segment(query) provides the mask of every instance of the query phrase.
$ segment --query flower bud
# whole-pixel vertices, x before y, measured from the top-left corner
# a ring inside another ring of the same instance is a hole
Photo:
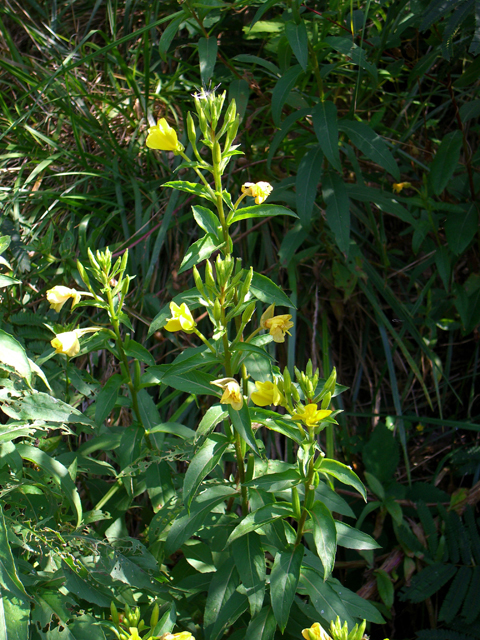
[[[243,325],[246,325],[250,320],[252,316],[255,311],[256,305],[255,301],[252,301],[246,308],[243,313],[242,316],[241,320]]]
[[[295,402],[299,402],[300,400],[300,396],[298,390],[294,384],[292,384],[291,387],[291,394]]]
[[[309,359],[307,364],[306,367],[306,372],[305,370],[306,375],[308,378],[312,378],[313,374],[313,367],[311,359]]]
[[[193,146],[197,145],[196,144],[196,130],[194,122],[190,112],[188,112],[187,115],[187,133],[189,141],[192,145]]]
[[[205,293],[202,280],[196,265],[194,265],[193,268],[193,275],[195,283],[195,285],[200,294],[205,297]]]
[[[122,295],[124,298],[127,294],[129,289],[130,280],[130,276],[128,275],[123,279],[121,289]]]
[[[251,284],[253,277],[253,267],[250,267],[250,270],[248,271],[240,291],[240,300],[243,301],[248,293],[250,289]]]
[[[283,377],[283,382],[284,390],[285,394],[290,394],[292,385],[291,382],[291,377],[289,371],[287,367],[284,368]]]
[[[292,487],[292,505],[295,516],[298,522],[301,518],[302,512],[299,497],[298,491],[296,487]]]
[[[114,602],[111,602],[110,608],[111,612],[111,617],[113,622],[116,627],[118,627],[120,622],[119,617],[118,611]]]
[[[216,290],[215,281],[213,274],[213,269],[211,264],[209,260],[206,260],[205,267],[205,282],[206,286],[210,288],[214,291]]]
[[[225,122],[231,123],[235,120],[237,112],[235,99],[232,99],[226,111],[225,116]]]
[[[213,146],[212,153],[213,163],[218,165],[221,163],[222,159],[222,154],[220,146],[220,144],[216,141]]]
[[[150,620],[150,626],[152,630],[154,629],[159,619],[159,607],[157,602],[156,602],[153,609]]]
[[[227,129],[227,133],[224,146],[225,152],[229,150],[237,135],[238,130],[240,122],[240,116],[237,114],[236,118],[232,122]]]
[[[78,260],[77,261],[77,268],[79,272],[80,276],[82,280],[86,285],[88,287],[90,287],[90,282],[85,268],[82,263]]]
[[[329,404],[330,406],[331,398],[332,394],[329,392],[327,392],[322,401],[321,405],[321,409],[328,409]]]
[[[218,298],[216,298],[215,301],[213,308],[212,314],[214,318],[214,320],[218,323],[220,322],[222,315],[222,310]]]

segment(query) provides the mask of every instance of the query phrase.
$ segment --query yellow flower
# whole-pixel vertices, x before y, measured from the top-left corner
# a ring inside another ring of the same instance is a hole
[[[312,403],[307,405],[303,408],[301,405],[297,407],[297,411],[292,415],[293,420],[303,422],[306,426],[311,427],[315,426],[325,418],[329,416],[333,412],[330,410],[318,410],[317,405]],[[303,409],[303,411],[299,410]]]
[[[239,383],[233,378],[223,378],[211,382],[211,384],[218,386],[224,390],[223,394],[220,400],[220,404],[230,404],[234,410],[239,411],[243,405],[243,395]]]
[[[257,183],[245,183],[242,187],[242,193],[251,196],[255,198],[256,205],[264,203],[274,188],[267,182],[259,182]]]
[[[91,328],[78,329],[71,331],[59,333],[51,342],[52,347],[56,349],[56,354],[64,354],[70,357],[74,357],[79,353],[80,349],[79,337],[87,333],[97,332],[103,329],[100,327],[89,327]]]
[[[251,394],[251,398],[254,403],[259,406],[266,406],[272,404],[275,406],[282,405],[283,407],[284,399],[276,384],[269,381],[263,382],[256,381],[255,384],[258,390]]]
[[[323,628],[318,622],[317,622],[312,625],[312,627],[308,629],[304,629],[302,632],[303,638],[306,640],[332,640],[330,636]]]
[[[171,127],[170,127],[165,118],[161,118],[155,126],[149,128],[149,132],[146,140],[146,144],[149,148],[167,151],[183,151],[183,144],[179,143],[176,131]]]
[[[187,631],[182,631],[184,632],[174,633],[176,634],[167,633],[163,634],[159,639],[160,640],[195,640],[194,636],[189,632]]]
[[[275,305],[270,305],[261,317],[260,322],[261,328],[268,330],[274,341],[278,343],[283,343],[285,340],[285,334],[291,335],[288,330],[295,325],[291,320],[292,316],[288,314],[273,316]]]
[[[63,286],[56,286],[51,289],[47,291],[46,295],[47,299],[50,304],[50,308],[58,312],[62,309],[63,305],[67,302],[69,298],[73,299],[73,306],[77,304],[80,300],[82,294],[78,292],[73,289]]]
[[[392,186],[392,188],[395,193],[399,193],[405,188],[411,187],[411,183],[407,182],[404,182],[400,183],[394,183]]]
[[[138,632],[138,628],[136,627],[129,627],[130,635],[128,639],[129,640],[141,640],[141,639]]]
[[[165,325],[166,331],[174,332],[182,330],[188,333],[192,333],[196,325],[192,315],[186,303],[182,303],[179,307],[173,300],[170,304],[170,309],[172,316]]]

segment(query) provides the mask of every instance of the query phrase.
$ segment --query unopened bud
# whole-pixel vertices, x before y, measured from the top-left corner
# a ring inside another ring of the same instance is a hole
[[[332,395],[331,392],[327,392],[322,401],[321,405],[321,409],[324,410],[328,409],[328,408],[330,404]]]
[[[187,132],[188,138],[191,144],[195,147],[196,143],[196,131],[194,122],[190,112],[188,112],[187,117]]]
[[[221,162],[222,158],[222,154],[220,146],[220,144],[216,141],[213,146],[212,152],[212,156],[214,165],[219,165]]]
[[[240,299],[243,301],[248,293],[249,292],[253,276],[253,267],[251,267],[249,271],[247,273],[244,281],[241,288],[240,293]]]
[[[285,394],[290,394],[291,392],[291,385],[292,387],[290,373],[287,367],[285,367],[283,374],[283,378],[284,390]]]
[[[111,617],[113,622],[116,627],[118,627],[120,622],[119,617],[118,611],[114,602],[111,602],[110,608],[111,612]]]
[[[213,308],[213,316],[216,322],[219,323],[221,319],[222,315],[222,310],[218,298],[216,298],[215,301]]]
[[[150,627],[153,631],[159,619],[159,608],[158,603],[155,603],[151,616],[150,621]]]
[[[122,286],[121,291],[122,291],[122,295],[124,298],[127,294],[129,289],[130,277],[129,275],[126,275],[122,282]]]
[[[296,403],[300,402],[300,396],[297,388],[293,383],[291,386],[291,393],[293,398]]]
[[[313,374],[313,367],[311,359],[309,359],[307,364],[305,373],[308,378],[312,378]]]
[[[205,296],[205,293],[202,280],[198,270],[196,266],[194,264],[193,271],[193,278],[194,276],[195,285],[197,289],[201,295]]]
[[[336,368],[334,367],[329,377],[325,383],[324,388],[324,390],[331,392],[333,396],[335,391],[336,379]]]
[[[215,280],[213,274],[213,269],[211,264],[209,260],[207,260],[205,264],[205,282],[206,286],[215,290]]]
[[[86,285],[88,288],[90,284],[90,282],[85,268],[81,262],[77,260],[77,268],[79,272],[80,276],[82,280]]]
[[[301,518],[302,512],[299,498],[298,491],[296,487],[292,487],[292,503],[293,511],[298,522]]]
[[[256,304],[253,300],[246,308],[243,313],[242,315],[242,319],[241,320],[243,325],[246,325],[250,320],[256,308]]]

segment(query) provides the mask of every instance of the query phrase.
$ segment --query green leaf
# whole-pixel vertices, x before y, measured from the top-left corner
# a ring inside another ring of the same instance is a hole
[[[63,491],[66,497],[70,503],[77,516],[77,527],[80,527],[82,520],[82,507],[80,498],[76,486],[67,469],[64,465],[52,458],[42,450],[27,444],[17,444],[16,448],[21,457],[35,464],[48,474],[52,476],[55,481]]]
[[[449,248],[456,255],[460,255],[469,245],[476,236],[478,231],[479,211],[477,204],[473,202],[469,205],[465,205],[463,214],[449,214],[445,223],[445,230]]]
[[[378,592],[381,598],[387,609],[391,609],[393,605],[394,599],[394,587],[388,573],[381,569],[375,570],[375,574]]]
[[[302,480],[302,479],[298,470],[294,468],[280,472],[262,475],[243,484],[248,487],[252,487],[273,493],[289,489],[299,484]]]
[[[215,427],[218,424],[229,414],[221,404],[215,404],[207,410],[207,411],[200,422],[195,433],[195,441],[199,441],[200,437],[208,435]]]
[[[218,463],[229,445],[229,442],[226,436],[222,434],[212,434],[212,436],[205,441],[195,454],[190,463],[184,478],[183,489],[183,496],[184,502],[188,508],[192,500],[202,481],[214,468]]]
[[[273,204],[262,204],[260,205],[255,205],[242,208],[237,210],[231,219],[229,219],[228,224],[230,225],[241,220],[254,218],[271,217],[281,215],[286,215],[297,218],[297,214],[284,206]]]
[[[438,616],[439,621],[444,621],[448,623],[452,623],[454,619],[458,619],[457,615],[467,593],[473,573],[472,567],[466,566],[461,566],[451,584],[449,590],[444,599]]]
[[[351,141],[364,155],[387,171],[398,181],[400,180],[400,173],[398,167],[394,158],[386,144],[381,137],[370,128],[366,123],[362,122],[347,120],[341,120],[339,123],[339,129],[347,134]]]
[[[228,413],[235,430],[257,455],[260,456],[260,452],[258,448],[252,428],[249,410],[245,402],[239,411],[235,410],[230,404],[228,407]]]
[[[321,574],[313,569],[303,566],[301,570],[300,584],[303,589],[305,589],[312,603],[316,610],[325,620],[334,622],[338,615],[343,623],[345,620],[350,628],[354,625],[354,621],[349,611],[335,591],[331,587],[329,582],[323,582]]]
[[[362,496],[366,503],[366,493],[364,485],[358,477],[352,470],[350,467],[332,459],[324,458],[317,467],[318,471],[325,473],[334,477],[344,484],[354,487]]]
[[[342,168],[340,160],[338,141],[337,109],[334,103],[330,101],[325,101],[317,104],[313,111],[313,123],[316,136],[319,143],[326,158],[339,173],[342,173]]]
[[[21,284],[22,281],[10,277],[2,274],[0,274],[0,288],[11,286],[15,284]]]
[[[280,127],[281,121],[281,113],[284,105],[291,91],[295,85],[302,71],[301,65],[295,65],[286,71],[284,75],[278,81],[272,93],[271,108],[272,116],[274,123],[277,127]]]
[[[76,409],[65,403],[43,392],[37,392],[32,394],[25,394],[19,397],[12,398],[9,403],[5,403],[2,408],[5,413],[16,420],[32,420],[67,424],[72,423],[93,426],[93,422]]]
[[[321,501],[316,501],[310,510],[313,526],[313,536],[317,552],[322,562],[324,569],[324,581],[328,578],[333,571],[335,560],[337,541],[335,522],[329,509]]]
[[[30,612],[31,606],[27,599],[21,599],[11,593],[0,585],[0,636],[1,640],[24,640],[30,637],[30,633],[29,629],[30,623]]]
[[[2,362],[13,368],[21,377],[25,379],[28,385],[31,386],[31,369],[28,358],[24,349],[20,343],[11,335],[0,329],[0,362]]]
[[[146,430],[150,430],[162,421],[154,400],[146,389],[141,389],[137,394],[139,410],[143,428]]]
[[[101,426],[105,420],[114,408],[118,395],[118,391],[123,382],[123,377],[118,374],[114,374],[109,378],[104,386],[97,395],[95,403],[95,423]]]
[[[303,227],[308,229],[311,224],[312,213],[317,195],[317,189],[322,173],[323,154],[321,146],[317,145],[309,150],[302,158],[298,167],[296,179],[296,201],[297,211]]]
[[[220,248],[219,240],[214,236],[210,234],[207,234],[192,244],[187,251],[183,259],[178,272],[179,275],[191,268],[195,265],[210,257],[210,256],[216,249]]]
[[[213,74],[217,56],[217,37],[211,37],[207,38],[203,37],[198,40],[199,63],[201,79],[203,84],[207,85]]]
[[[354,43],[349,38],[343,37],[329,36],[324,39],[324,42],[332,47],[336,51],[345,55],[348,59],[352,61],[370,74],[375,83],[377,82],[377,69],[375,65],[367,61],[366,58],[365,51],[360,47]]]
[[[196,432],[180,423],[174,422],[166,422],[158,424],[151,428],[148,432],[149,434],[158,433],[165,433],[173,435],[185,440],[190,440],[194,438]]]
[[[454,172],[457,168],[463,141],[461,130],[456,130],[445,135],[436,153],[430,168],[429,181],[436,196],[443,192]]]
[[[3,509],[0,503],[0,588],[2,592],[2,600],[0,600],[0,622],[2,618],[1,603],[5,603],[4,595],[8,594],[7,601],[13,596],[19,604],[29,600],[25,589],[18,575],[10,545],[8,531],[6,525]],[[16,606],[13,604],[8,612],[8,616],[15,615],[15,610]],[[4,610],[3,614],[6,618],[7,614]],[[10,622],[7,628],[11,627]]]
[[[6,235],[0,235],[0,254],[2,254],[9,246],[11,242],[11,237]]]
[[[186,18],[185,13],[184,15],[183,10],[177,17],[172,20],[164,30],[160,39],[158,47],[160,55],[165,62],[167,59],[166,54],[170,46],[172,41],[176,34],[178,30],[180,25]]]
[[[212,578],[206,603],[204,617],[205,637],[211,640],[218,640],[223,637],[227,627],[231,627],[241,614],[244,613],[248,606],[247,596],[235,590],[238,585],[238,575],[234,565],[229,561],[225,561],[221,567]]]
[[[334,591],[350,615],[360,620],[366,619],[369,622],[377,624],[382,624],[386,622],[376,607],[371,603],[345,587],[341,583],[336,580],[330,579],[328,583],[329,587]]]
[[[263,604],[265,591],[266,573],[265,551],[262,549],[260,536],[254,532],[252,532],[236,540],[232,544],[232,551],[236,567],[243,585],[244,585],[249,602],[251,616],[253,617],[261,611]]]
[[[360,550],[381,548],[381,546],[370,536],[340,521],[335,521],[335,524],[337,536],[337,545],[347,548]]]
[[[291,607],[294,600],[299,579],[304,550],[303,545],[301,545],[280,553],[276,555],[270,577],[270,594],[273,611],[278,625],[283,633],[287,624]]]
[[[283,290],[275,284],[267,277],[258,273],[254,272],[250,290],[257,299],[269,305],[274,304],[280,306],[295,307]]]
[[[221,226],[218,217],[208,208],[196,205],[192,207],[193,216],[199,226],[207,233],[217,238],[221,238]]]
[[[402,596],[402,600],[409,600],[410,602],[417,603],[423,602],[426,598],[430,597],[438,591],[454,576],[457,571],[457,566],[450,564],[445,564],[440,562],[429,566],[424,569],[412,578],[411,585],[403,590]]]
[[[251,640],[274,640],[275,633],[277,625],[273,611],[271,607],[268,606],[263,608],[257,616],[251,619],[247,629],[245,637]]]
[[[211,512],[214,507],[229,497],[235,495],[236,491],[231,487],[222,485],[208,488],[191,502],[190,514],[184,509],[175,520],[168,534],[165,544],[165,555],[169,556],[183,545],[185,541],[195,534],[202,525],[205,519]]]
[[[207,348],[202,345],[201,347],[191,348],[185,349],[173,362],[166,365],[157,365],[150,367],[142,377],[142,383],[150,383],[155,384],[162,381],[166,375],[179,375],[190,371],[197,370],[202,367],[213,364],[218,362],[217,357]]]
[[[124,345],[124,349],[127,356],[131,358],[134,358],[146,364],[151,366],[155,365],[155,359],[151,354],[145,347],[134,340],[130,339],[129,338],[128,345]]]
[[[227,542],[227,545],[244,535],[278,519],[282,518],[294,517],[291,506],[283,503],[267,504],[249,513],[232,532]]]
[[[215,204],[215,198],[205,186],[198,183],[194,183],[187,181],[179,180],[177,181],[169,181],[163,184],[162,187],[170,187],[190,194],[199,196],[209,200]]]
[[[165,375],[162,379],[162,383],[184,392],[196,395],[208,395],[219,396],[218,388],[210,384],[216,377],[203,371],[193,372],[190,371],[182,374]]]
[[[326,172],[324,176],[322,185],[323,195],[326,205],[326,220],[334,236],[336,244],[342,252],[348,256],[350,241],[350,202],[342,178],[335,173],[330,172]]]
[[[415,219],[410,212],[397,201],[393,195],[387,193],[381,189],[354,184],[344,184],[348,196],[352,199],[373,204],[381,210],[386,212],[415,227],[417,223]]]
[[[285,25],[285,34],[294,54],[302,68],[305,72],[307,70],[308,62],[308,37],[305,24],[302,20],[298,25],[293,21],[288,21]]]

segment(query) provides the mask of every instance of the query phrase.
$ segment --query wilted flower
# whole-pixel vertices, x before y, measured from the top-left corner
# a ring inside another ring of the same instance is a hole
[[[55,338],[51,342],[52,347],[56,349],[56,354],[64,354],[70,357],[74,357],[79,353],[80,349],[79,337],[87,333],[95,333],[103,329],[100,327],[89,327],[91,328],[77,329],[57,334]]]
[[[304,423],[307,427],[314,427],[325,418],[329,416],[333,412],[330,410],[326,410],[318,409],[317,404],[312,403],[307,405],[303,408],[302,406],[297,407],[297,411],[292,415],[292,419],[296,421],[300,421]],[[302,407],[304,411],[301,411]]]
[[[330,636],[323,628],[320,623],[316,622],[312,626],[311,628],[302,630],[302,635],[305,640],[332,640]]]
[[[165,118],[161,118],[156,125],[149,128],[149,132],[146,140],[146,144],[149,148],[167,151],[174,151],[174,152],[183,150],[183,145],[179,143],[176,131],[168,124]]]
[[[164,326],[167,331],[174,332],[182,330],[188,333],[192,333],[196,325],[196,323],[186,303],[182,303],[179,307],[173,300],[170,304],[170,309],[172,316]]]
[[[400,183],[394,183],[392,186],[392,188],[395,193],[399,193],[405,188],[411,187],[411,183],[409,182],[404,182]]]
[[[77,304],[80,300],[82,294],[73,289],[64,286],[58,285],[47,291],[46,295],[47,299],[50,304],[50,308],[55,310],[56,312],[60,312],[65,303],[71,298],[73,299],[73,306]]]
[[[230,404],[234,410],[239,411],[243,405],[243,396],[241,388],[238,382],[233,378],[223,378],[211,382],[211,384],[218,386],[224,390],[223,394],[220,400],[220,404]]]
[[[259,406],[266,406],[272,404],[275,406],[283,405],[284,399],[276,384],[269,381],[263,382],[256,381],[255,384],[258,390],[251,394],[251,398],[254,403]]]
[[[261,317],[260,322],[261,328],[268,330],[274,341],[278,343],[281,343],[285,341],[285,334],[291,335],[288,330],[295,325],[291,320],[292,316],[288,314],[273,316],[275,305],[270,305]]]
[[[274,188],[267,182],[259,182],[257,183],[245,183],[241,188],[243,194],[248,195],[254,197],[257,205],[263,203],[268,197]]]
[[[195,640],[194,636],[189,632],[187,631],[177,633],[173,634],[170,633],[166,633],[161,636],[159,640]]]

